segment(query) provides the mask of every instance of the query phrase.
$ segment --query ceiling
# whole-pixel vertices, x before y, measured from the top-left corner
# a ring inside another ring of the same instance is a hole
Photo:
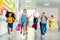
[[[47,7],[60,7],[60,0],[35,0],[37,6],[41,6],[44,7],[42,6]],[[43,4],[47,3],[51,5],[50,6],[46,6]]]
[[[21,0],[20,3],[21,3],[21,7],[24,8],[33,8],[37,6],[38,7],[60,7],[60,0]],[[43,5],[45,4],[51,4],[49,5]],[[28,1],[30,2],[25,2]]]

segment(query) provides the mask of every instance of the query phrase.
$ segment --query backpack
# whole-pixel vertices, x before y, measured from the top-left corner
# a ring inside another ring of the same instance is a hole
[[[38,25],[34,24],[33,23],[32,28],[36,29],[36,26]]]
[[[23,30],[21,29],[21,25],[18,23],[16,27],[17,32],[18,31],[19,31]]]
[[[46,22],[48,18],[45,16]],[[42,18],[41,16],[41,20],[42,22]]]

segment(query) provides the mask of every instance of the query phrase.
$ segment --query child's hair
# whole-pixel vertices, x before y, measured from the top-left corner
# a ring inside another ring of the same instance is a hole
[[[23,13],[25,10],[27,13],[27,9],[23,9]]]
[[[42,14],[45,14],[45,12],[42,12]]]
[[[22,10],[26,10],[28,9],[24,9]]]
[[[8,18],[10,13],[12,14],[11,17],[13,17],[15,20],[15,14],[13,12],[6,12],[6,15],[4,15]]]
[[[52,14],[51,17],[54,17]]]

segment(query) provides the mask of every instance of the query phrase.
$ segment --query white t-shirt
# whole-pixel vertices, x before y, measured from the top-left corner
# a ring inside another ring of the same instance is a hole
[[[34,12],[33,15],[35,17],[39,17],[40,16],[39,12]]]

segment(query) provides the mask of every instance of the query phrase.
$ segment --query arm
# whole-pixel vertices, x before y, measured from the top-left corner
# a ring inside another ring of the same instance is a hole
[[[32,16],[31,14],[28,18],[32,17]]]
[[[40,13],[39,16],[38,18],[40,18]]]
[[[37,13],[38,17],[36,18],[40,18],[40,13],[39,12]]]

